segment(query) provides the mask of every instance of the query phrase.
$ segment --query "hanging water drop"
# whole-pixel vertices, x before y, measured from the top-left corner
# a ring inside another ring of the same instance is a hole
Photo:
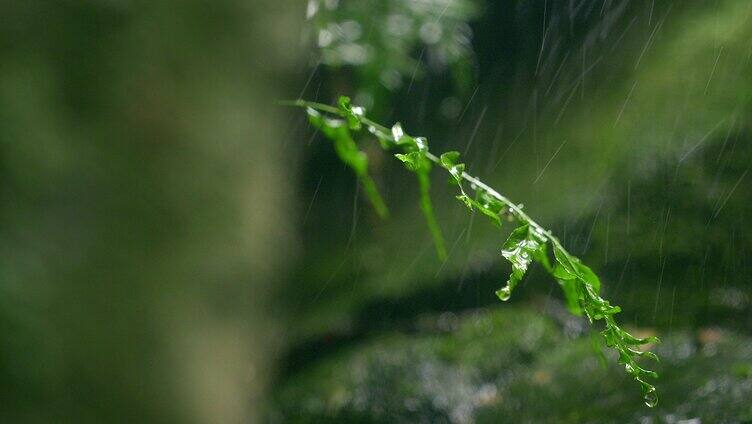
[[[646,392],[644,396],[645,403],[648,407],[652,408],[656,406],[658,403],[658,397],[656,393],[655,388],[651,387]]]
[[[496,293],[500,300],[505,301],[509,300],[511,296],[511,292],[510,287],[506,286],[496,291]]]

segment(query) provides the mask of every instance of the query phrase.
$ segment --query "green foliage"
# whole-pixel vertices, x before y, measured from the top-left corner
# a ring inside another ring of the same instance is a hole
[[[347,121],[325,117],[313,108],[308,108],[307,111],[310,123],[321,131],[328,138],[333,141],[336,153],[342,161],[352,169],[361,182],[364,192],[378,214],[383,218],[388,217],[388,210],[376,187],[375,183],[368,173],[368,159],[365,153],[359,150],[349,131],[360,129],[360,122],[352,119],[357,116],[348,108],[343,110]]]
[[[357,131],[365,126],[379,141],[383,148],[402,151],[394,155],[411,171],[417,174],[421,192],[421,206],[434,239],[439,257],[445,257],[443,240],[430,203],[428,177],[432,163],[438,164],[449,172],[461,192],[457,197],[471,210],[478,210],[500,228],[502,214],[518,223],[502,246],[501,255],[511,263],[512,271],[505,285],[495,293],[503,301],[508,300],[516,286],[521,282],[532,263],[538,263],[558,282],[563,291],[569,310],[576,315],[585,315],[590,322],[603,321],[605,327],[601,334],[606,345],[616,351],[628,374],[639,383],[646,404],[651,407],[657,404],[656,388],[647,381],[647,377],[657,378],[657,374],[640,366],[637,360],[643,357],[658,360],[656,354],[640,350],[640,346],[659,342],[656,337],[636,338],[620,327],[613,317],[622,310],[600,297],[601,283],[596,274],[576,257],[568,252],[554,235],[529,217],[522,208],[466,172],[458,151],[447,152],[438,157],[429,152],[426,138],[408,136],[399,123],[389,129],[366,118],[363,108],[350,106],[348,97],[340,97],[339,108],[299,100],[293,104],[307,108],[310,121],[335,143],[335,148],[343,161],[353,168],[365,186],[370,183],[372,193],[369,198],[379,214],[386,210],[367,172],[367,160],[353,140],[349,130]],[[467,181],[476,195],[471,198],[462,186]],[[318,110],[330,113],[344,119],[334,119],[322,116]],[[552,253],[554,260],[553,265],[549,257]]]
[[[382,87],[388,91],[394,91],[400,88],[406,79],[419,78],[426,72],[423,62],[430,62],[437,71],[450,70],[459,88],[467,89],[472,82],[473,54],[471,42],[472,31],[467,23],[479,13],[474,0],[427,0],[418,2],[410,0],[382,0],[375,2],[309,0],[307,13],[311,32],[308,37],[317,45],[314,60],[335,68],[347,66],[354,69],[358,87],[362,87],[365,94],[373,96],[375,91]]]
[[[428,151],[427,139],[421,137],[413,138],[405,135],[399,123],[393,126],[392,131],[393,137],[396,143],[408,151],[406,154],[395,154],[396,157],[403,162],[408,170],[416,173],[420,190],[420,206],[423,213],[432,236],[438,257],[442,260],[446,259],[447,254],[444,240],[440,228],[436,219],[430,195],[430,179],[429,174],[433,163],[425,156]]]
[[[496,293],[499,298],[504,301],[509,299],[514,288],[523,278],[530,264],[535,260],[540,260],[540,258],[545,258],[545,264],[549,264],[545,253],[546,247],[545,239],[542,235],[538,235],[528,224],[522,224],[512,232],[504,244],[501,252],[502,256],[512,264],[512,272],[505,286],[498,290]]]

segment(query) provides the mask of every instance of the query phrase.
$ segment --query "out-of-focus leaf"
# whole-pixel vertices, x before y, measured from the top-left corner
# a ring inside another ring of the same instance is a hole
[[[433,1],[393,0],[380,2],[312,0],[307,2],[307,24],[304,28],[304,33],[316,48],[312,53],[317,56],[315,60],[334,69],[347,68],[360,92],[376,97],[380,91],[394,92],[404,85],[407,79],[419,79],[428,72],[450,73],[459,93],[466,93],[472,88],[474,61],[472,46],[472,31],[468,23],[480,13],[480,2],[473,0],[448,0]]]
[[[425,168],[420,169],[417,173],[420,191],[420,205],[433,239],[437,255],[441,261],[446,260],[447,254],[444,239],[434,213],[433,207],[430,196],[430,188],[429,167],[427,171]]]
[[[368,159],[365,153],[359,150],[350,133],[348,124],[344,121],[340,119],[333,119],[323,116],[317,111],[309,107],[307,111],[310,123],[317,128],[328,138],[334,143],[335,150],[340,159],[351,168],[359,179],[363,188],[365,194],[379,216],[383,218],[388,217],[388,210],[382,198],[379,193],[375,183],[368,173]]]
[[[396,142],[396,144],[408,152],[395,154],[396,158],[403,162],[403,163],[408,170],[415,172],[418,180],[420,192],[420,207],[429,228],[433,240],[437,255],[441,260],[445,260],[447,255],[445,244],[440,228],[437,221],[430,196],[430,179],[429,174],[432,167],[431,162],[425,157],[428,150],[428,144],[426,139],[421,137],[412,137],[405,135],[400,124],[395,124],[392,129],[392,136]]]

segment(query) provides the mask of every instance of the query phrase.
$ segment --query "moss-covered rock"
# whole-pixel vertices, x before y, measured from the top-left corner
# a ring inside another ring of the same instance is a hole
[[[506,308],[491,311],[470,313],[458,318],[448,313],[436,318],[424,335],[392,335],[376,339],[326,361],[293,377],[278,393],[276,418],[301,422],[448,422],[457,423],[472,422],[477,408],[493,399],[497,392],[496,379],[511,379],[514,373],[524,373],[539,351],[547,350],[561,338],[553,323],[530,310]]]
[[[716,329],[706,329],[694,334],[679,331],[654,348],[663,361],[655,366],[661,375],[658,384],[661,399],[658,407],[651,409],[642,404],[638,388],[608,351],[605,358],[599,354],[590,337],[567,339],[552,321],[533,309],[504,308],[475,312],[454,319],[445,315],[436,318],[444,332],[427,331],[417,334],[394,334],[380,337],[329,358],[290,378],[277,392],[273,417],[279,422],[445,422],[449,423],[494,422],[678,422],[695,419],[705,422],[742,422],[752,418],[752,339]]]
[[[752,340],[716,329],[705,329],[696,334],[680,333],[669,337],[655,350],[663,361],[657,366],[660,376],[658,386],[661,398],[658,407],[650,409],[638,402],[635,386],[610,357],[606,367],[602,366],[585,339],[575,340],[554,351],[540,355],[539,360],[524,374],[500,388],[496,402],[478,411],[476,415],[478,422],[497,422],[502,418],[515,422],[639,422],[643,423],[702,422],[748,422],[752,417]]]

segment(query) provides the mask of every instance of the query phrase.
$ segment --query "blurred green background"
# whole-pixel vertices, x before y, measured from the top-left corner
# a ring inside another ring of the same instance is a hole
[[[1,422],[752,422],[752,174],[752,3],[744,0],[597,0],[491,1],[487,0],[131,1],[122,0],[46,1],[0,1],[0,400]],[[507,305],[494,296],[509,269],[498,252],[507,233],[468,213],[441,172],[432,173],[432,198],[450,253],[446,262],[438,261],[420,211],[415,178],[368,137],[358,141],[370,157],[370,169],[392,213],[388,220],[379,220],[329,142],[309,127],[302,111],[279,106],[277,100],[302,98],[332,104],[341,93],[366,107],[368,116],[388,126],[399,120],[409,134],[427,136],[432,151],[460,150],[470,172],[517,202],[602,277],[604,296],[622,307],[621,322],[638,334],[659,334],[659,407],[644,407],[638,389],[609,354],[601,361],[588,323],[567,313],[555,282],[534,268]]]

